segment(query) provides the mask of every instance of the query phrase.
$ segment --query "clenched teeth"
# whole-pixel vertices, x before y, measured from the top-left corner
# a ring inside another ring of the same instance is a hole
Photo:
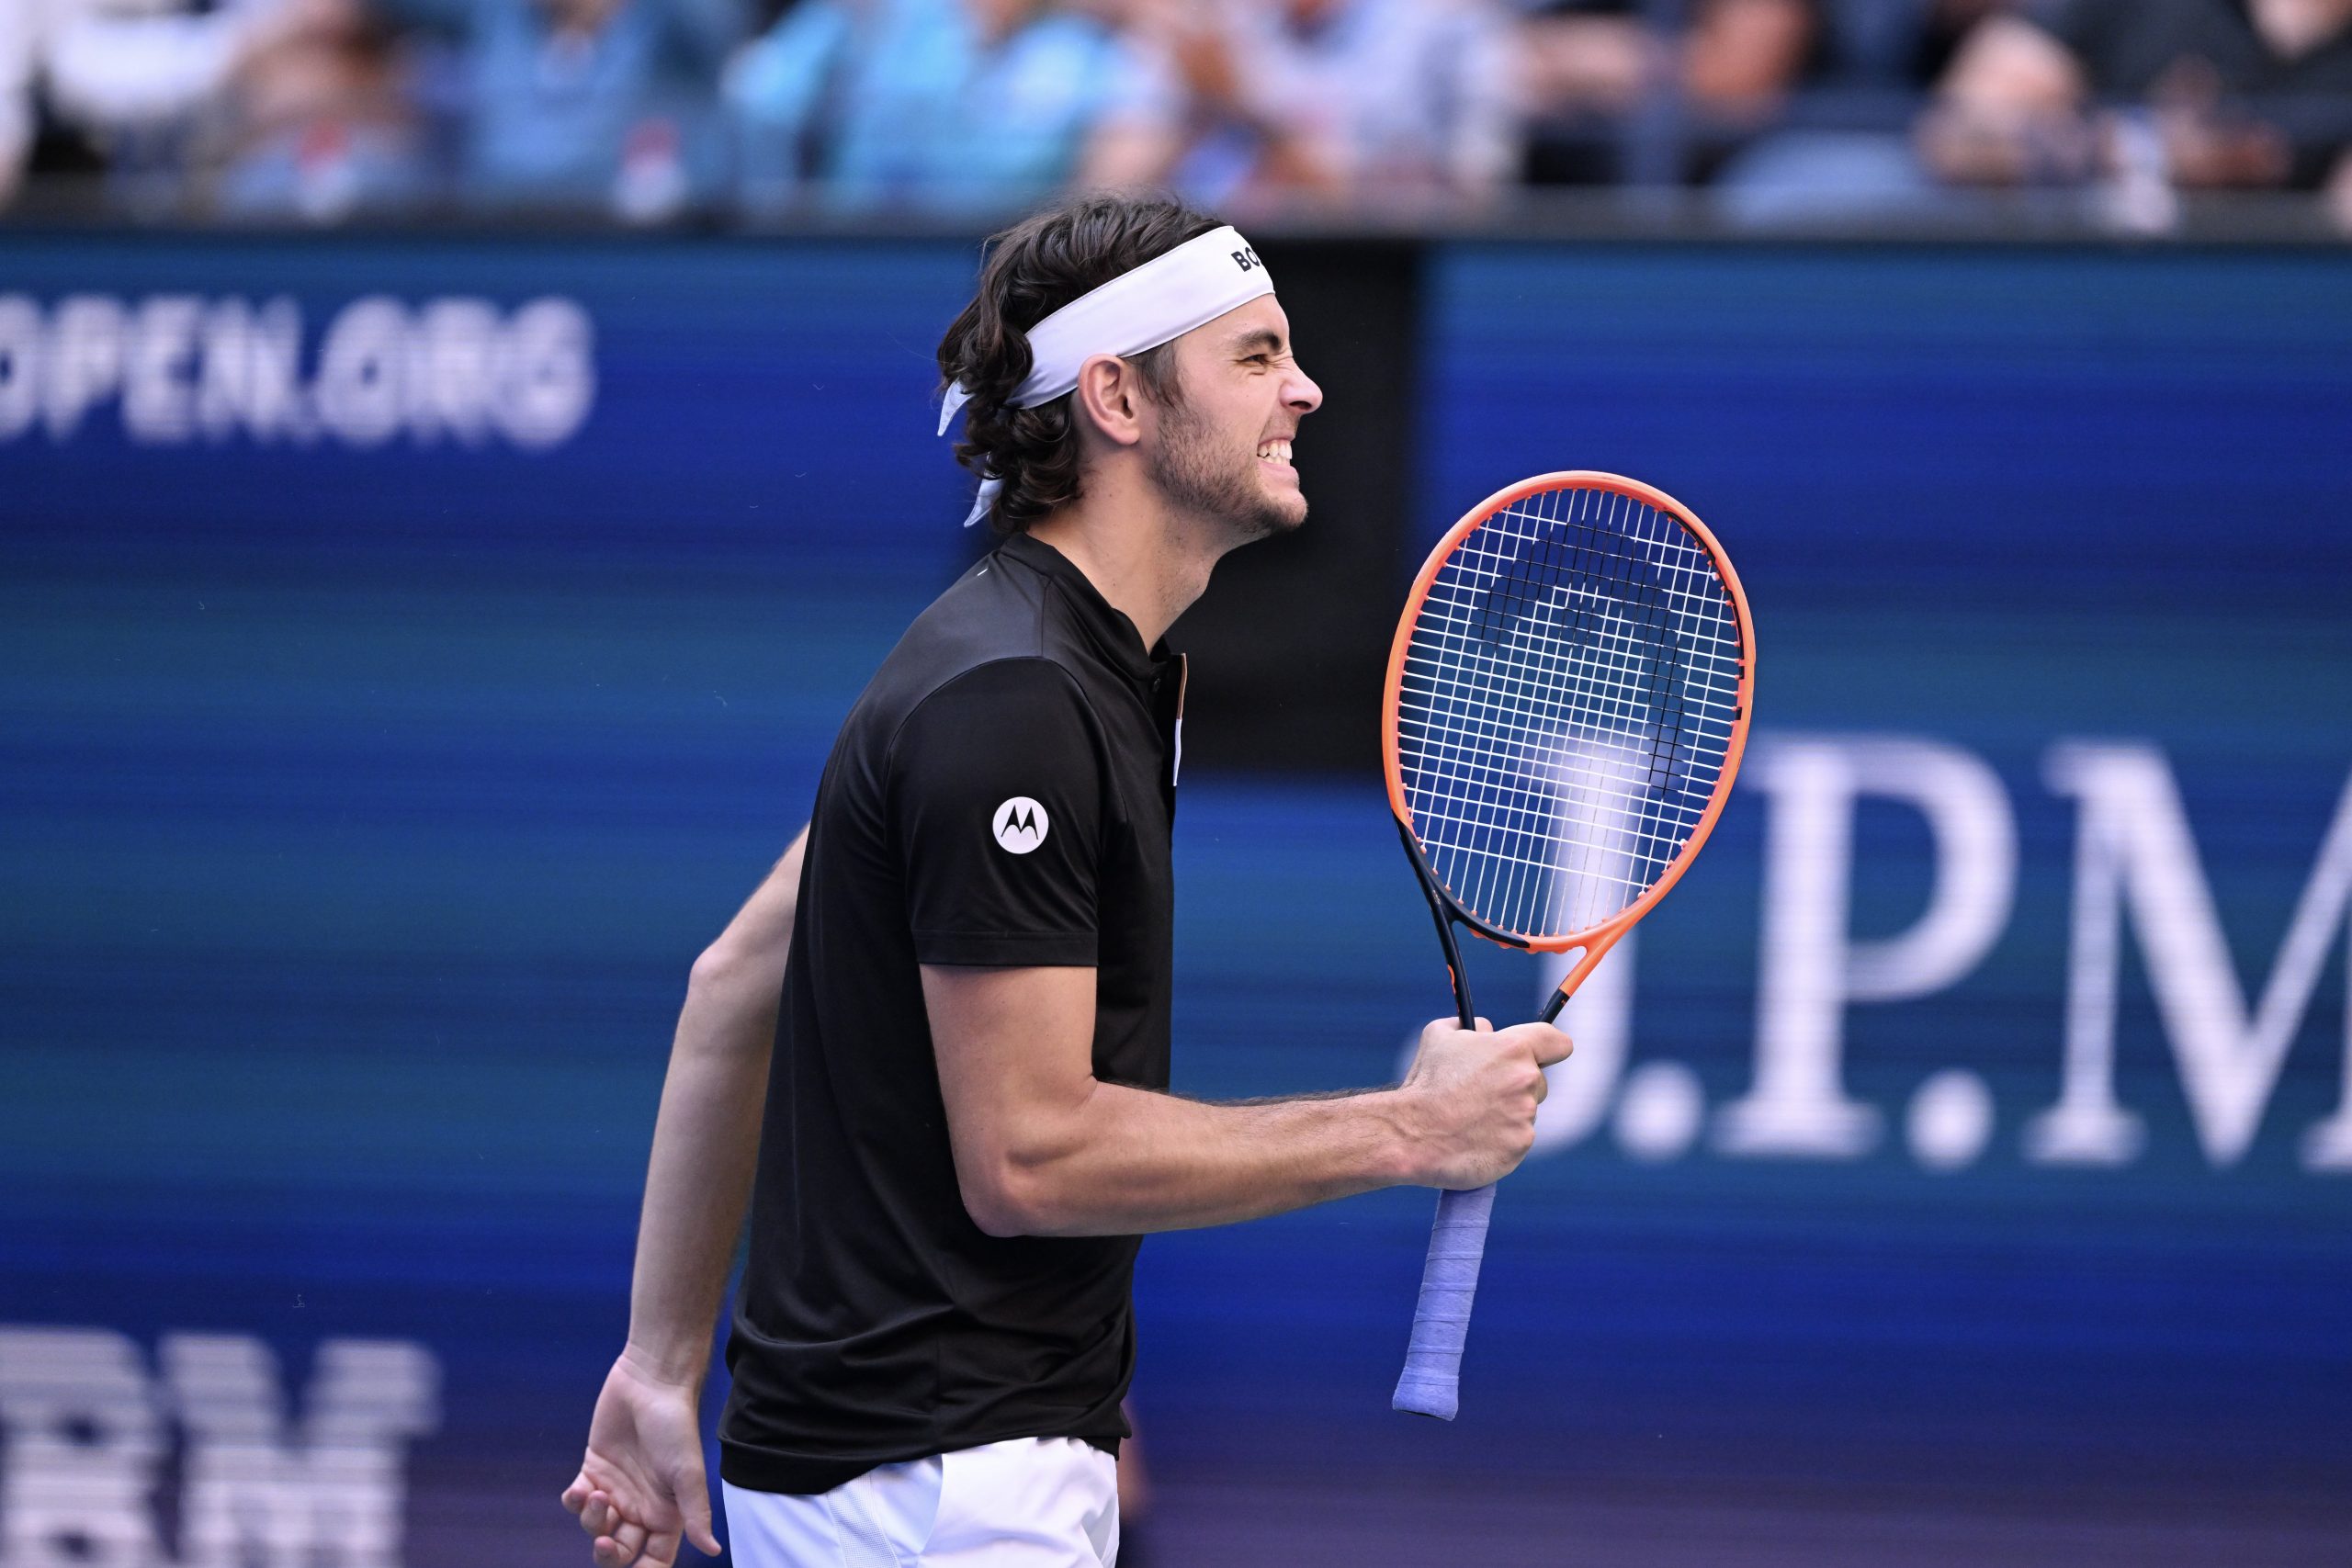
[[[1275,440],[1261,444],[1257,450],[1257,455],[1260,458],[1287,464],[1291,463],[1293,456],[1292,443],[1287,440]]]

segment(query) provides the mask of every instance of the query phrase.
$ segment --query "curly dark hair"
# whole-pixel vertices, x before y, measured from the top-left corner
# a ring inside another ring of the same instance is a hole
[[[1081,494],[1079,438],[1069,394],[1028,410],[1006,402],[1033,367],[1026,332],[1049,314],[1112,279],[1220,225],[1220,221],[1170,197],[1097,193],[1070,198],[991,237],[974,298],[947,331],[937,349],[943,389],[961,382],[971,393],[955,457],[968,468],[1003,481],[990,514],[991,526],[1000,536],[1020,532]],[[1129,356],[1150,397],[1164,405],[1182,400],[1170,344]]]

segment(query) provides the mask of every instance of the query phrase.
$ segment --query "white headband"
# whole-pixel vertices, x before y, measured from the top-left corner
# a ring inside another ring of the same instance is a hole
[[[1084,361],[1097,355],[1131,355],[1161,345],[1261,296],[1274,292],[1264,264],[1237,230],[1220,226],[1108,281],[1048,315],[1026,333],[1033,357],[1033,369],[1008,400],[1014,407],[1034,408],[1072,391]],[[965,527],[986,516],[1001,485],[998,479],[984,478]],[[947,390],[937,430],[943,435],[971,393],[960,384]]]

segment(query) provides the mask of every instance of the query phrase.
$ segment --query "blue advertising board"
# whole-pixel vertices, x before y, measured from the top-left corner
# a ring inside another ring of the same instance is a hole
[[[1419,333],[1419,542],[1501,483],[1550,468],[1611,468],[1676,493],[1720,535],[1753,595],[1759,650],[1755,750],[1714,843],[1578,999],[1533,1158],[1503,1188],[1456,1424],[1388,1412],[1431,1204],[1408,1190],[1145,1246],[1136,1409],[1156,1499],[1133,1529],[1137,1562],[1363,1563],[1622,1562],[2340,1562],[2352,1460],[2352,265],[2321,253],[1460,246],[1431,250]],[[834,727],[901,626],[967,558],[963,484],[933,429],[933,344],[971,284],[971,247],[940,243],[17,236],[0,245],[0,1060],[13,1116],[0,1148],[0,1563],[232,1562],[270,1529],[291,1561],[537,1565],[586,1561],[555,1503],[624,1320],[635,1201],[685,968],[803,819]],[[1179,818],[1177,1089],[1220,1098],[1384,1082],[1447,990],[1374,778],[1187,773]],[[1472,976],[1490,1013],[1532,1009],[1544,965],[1482,947]]]

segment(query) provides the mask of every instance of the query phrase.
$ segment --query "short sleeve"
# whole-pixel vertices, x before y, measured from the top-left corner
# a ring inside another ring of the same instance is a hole
[[[1097,963],[1097,890],[1105,780],[1096,725],[1072,677],[1048,660],[1025,658],[995,661],[962,674],[925,698],[903,722],[891,750],[891,818],[903,871],[915,955],[921,963],[978,966],[1091,966]]]

